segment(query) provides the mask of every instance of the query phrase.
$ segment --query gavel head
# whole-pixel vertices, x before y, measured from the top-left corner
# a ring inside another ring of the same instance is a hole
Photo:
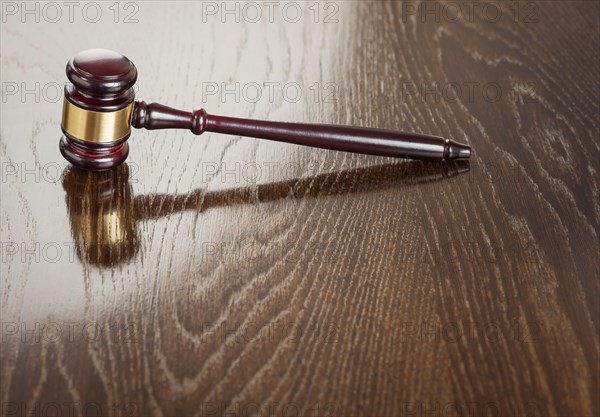
[[[130,133],[135,94],[132,88],[137,78],[137,70],[133,63],[126,57],[113,51],[101,49],[91,49],[79,53],[68,62],[66,69],[67,76],[71,83],[65,86],[63,110],[61,127],[64,134],[60,142],[60,152],[74,166],[88,170],[106,170],[122,164],[127,157],[129,148],[127,143]]]

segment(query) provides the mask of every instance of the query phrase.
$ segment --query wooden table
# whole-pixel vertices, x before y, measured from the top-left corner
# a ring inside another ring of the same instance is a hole
[[[2,159],[1,398],[3,415],[204,416],[599,416],[599,137],[600,3],[588,1],[474,2],[335,1],[319,2],[2,2],[2,108],[0,137]],[[253,139],[207,134],[197,138],[185,131],[135,131],[127,166],[97,176],[71,170],[58,151],[65,64],[73,54],[92,47],[114,49],[133,59],[138,69],[137,97],[187,109],[202,107],[215,114],[275,120],[360,125],[444,135],[470,143],[475,153],[469,164],[434,164],[334,152]]]

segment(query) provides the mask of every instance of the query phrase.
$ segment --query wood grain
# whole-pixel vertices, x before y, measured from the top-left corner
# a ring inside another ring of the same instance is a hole
[[[1,151],[2,159],[1,399],[3,415],[58,415],[198,416],[595,416],[599,415],[599,227],[600,94],[599,3],[583,1],[519,2],[475,2],[473,15],[459,2],[279,2],[271,22],[259,1],[264,17],[253,23],[253,12],[239,2],[240,19],[223,13],[221,2],[118,2],[118,19],[109,3],[101,3],[102,17],[94,24],[80,14],[49,22],[40,3],[40,23],[30,15],[8,14],[3,2]],[[64,65],[72,55],[91,46],[118,50],[133,60],[140,71],[136,96],[182,108],[203,107],[216,114],[287,121],[349,124],[445,135],[469,143],[476,153],[469,166],[405,162],[213,134],[195,138],[187,131],[134,131],[127,167],[95,176],[71,170],[58,153],[61,100],[54,100],[52,89],[65,83]],[[293,24],[294,7],[301,7],[303,16]]]

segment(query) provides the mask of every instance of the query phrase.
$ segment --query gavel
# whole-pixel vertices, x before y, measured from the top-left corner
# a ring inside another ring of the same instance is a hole
[[[187,112],[156,103],[136,102],[133,87],[137,79],[137,68],[128,58],[116,52],[102,49],[90,49],[77,54],[67,63],[66,73],[70,83],[65,86],[61,128],[64,134],[60,141],[60,152],[71,164],[79,168],[95,171],[112,169],[125,161],[129,152],[127,141],[130,136],[132,127],[140,129],[188,129],[196,135],[209,132],[258,138],[338,151],[420,160],[439,161],[471,158],[470,146],[440,136],[347,126],[277,122],[210,115],[203,109]]]

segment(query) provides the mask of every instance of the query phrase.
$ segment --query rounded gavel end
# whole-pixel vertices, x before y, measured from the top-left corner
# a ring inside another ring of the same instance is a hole
[[[64,135],[61,139],[59,147],[62,154],[70,163],[77,167],[88,170],[107,170],[122,164],[128,156],[128,140],[131,130],[131,120],[135,96],[133,88],[137,78],[136,66],[126,57],[113,51],[101,49],[90,49],[77,54],[67,63],[66,73],[71,84],[66,85],[61,126]]]

